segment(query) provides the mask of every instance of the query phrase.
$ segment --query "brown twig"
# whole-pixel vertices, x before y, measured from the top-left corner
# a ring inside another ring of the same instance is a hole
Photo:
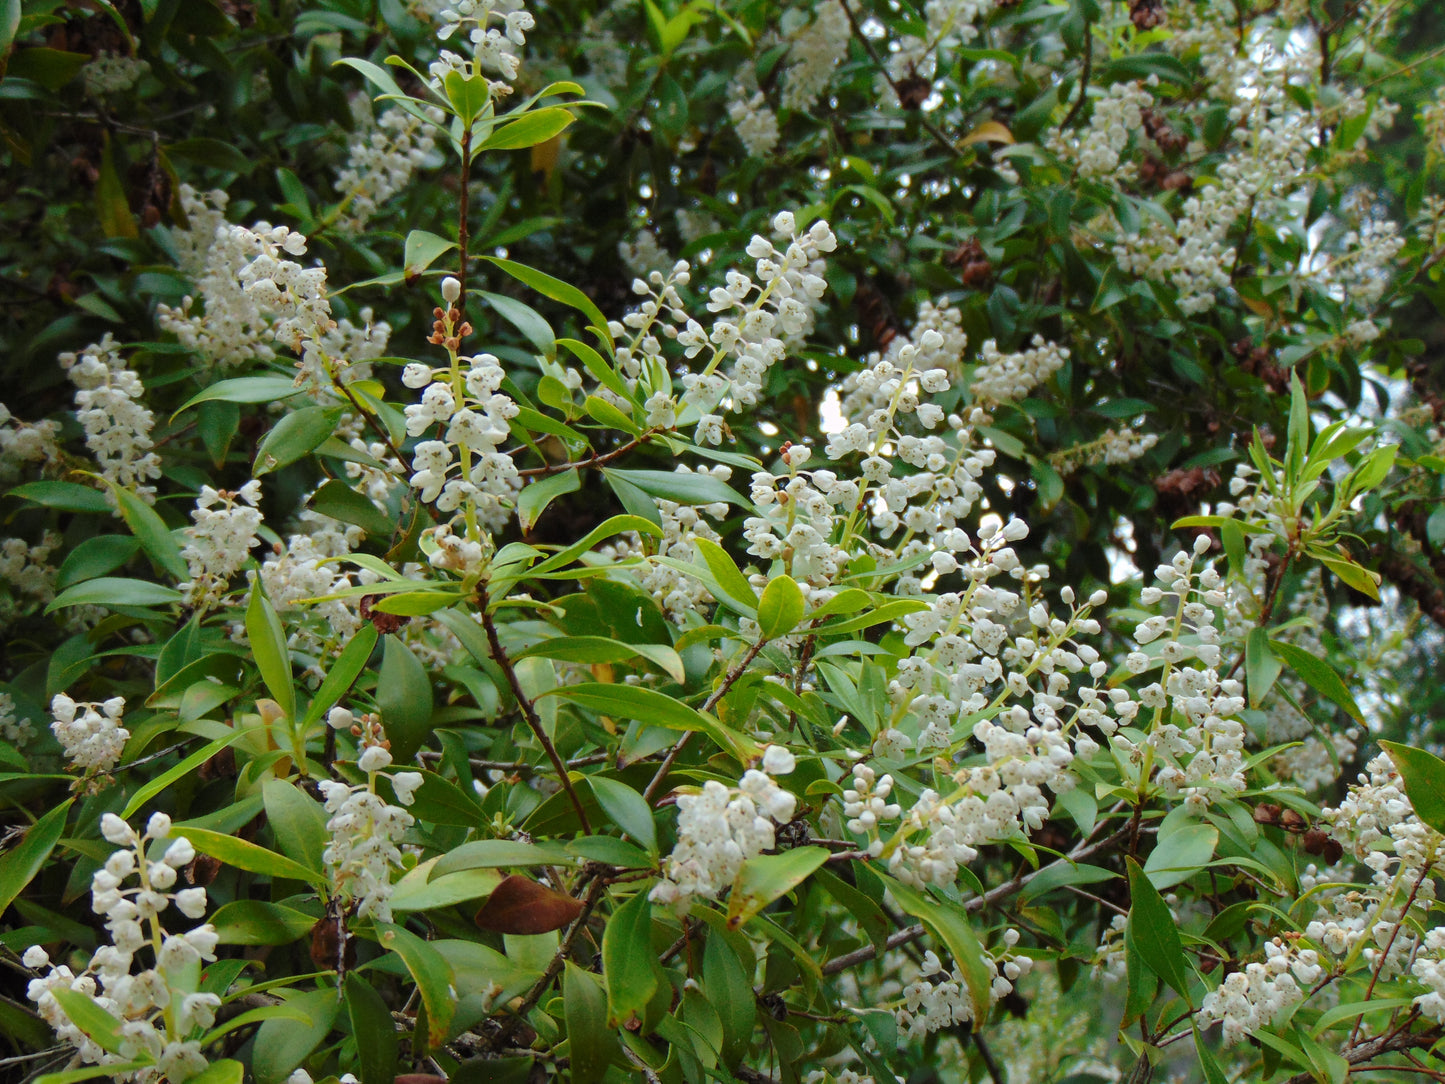
[[[1377,958],[1363,1000],[1368,1002],[1378,981],[1381,970],[1385,963],[1421,887],[1431,871],[1432,863],[1426,862],[1413,886],[1387,943]],[[1349,1045],[1353,1046],[1356,1042],[1363,1019],[1363,1013],[1356,1019],[1350,1035]]]
[[[517,471],[518,475],[523,477],[544,476],[560,473],[568,470],[599,467],[626,454],[650,440],[657,430],[649,429],[637,437],[614,450],[582,460],[553,464]]]
[[[559,781],[575,810],[584,834],[591,835],[592,829],[584,808],[571,782],[566,764],[559,755],[554,744],[546,732],[532,702],[522,688],[514,667],[501,644],[494,620],[488,609],[489,601],[485,585],[480,583],[477,588],[479,607],[483,625],[494,660],[502,670],[525,719],[553,765]]]

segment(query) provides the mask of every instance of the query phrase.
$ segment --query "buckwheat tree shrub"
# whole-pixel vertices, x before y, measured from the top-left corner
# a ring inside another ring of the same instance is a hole
[[[1442,239],[1435,173],[1399,195],[1353,183],[1376,138],[1415,121],[1433,149],[1439,109],[1403,116],[1378,89],[1394,4],[966,1],[523,8],[516,0],[19,4],[0,2],[0,118],[17,184],[4,201],[7,279],[32,298],[4,309],[13,348],[0,433],[6,516],[0,563],[7,642],[0,694],[0,790],[11,826],[0,861],[6,1069],[46,1081],[703,1081],[1342,1080],[1356,1071],[1424,1075],[1445,1023],[1445,930],[1435,898],[1445,836],[1445,762],[1370,732],[1405,700],[1388,676],[1431,596],[1442,525],[1440,411],[1390,320],[1433,294]]]

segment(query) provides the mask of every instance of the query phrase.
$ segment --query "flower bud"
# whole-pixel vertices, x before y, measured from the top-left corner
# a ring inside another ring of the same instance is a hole
[[[461,284],[457,278],[449,276],[443,279],[441,286],[442,297],[449,305],[454,304],[458,301],[461,295]]]

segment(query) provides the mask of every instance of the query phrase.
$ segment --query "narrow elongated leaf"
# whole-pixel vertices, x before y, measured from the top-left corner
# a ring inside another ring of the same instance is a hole
[[[640,657],[652,662],[680,684],[686,679],[681,660],[674,648],[658,644],[630,644],[600,636],[565,636],[550,638],[511,656],[515,660],[536,657],[565,661],[594,664],[623,662]]]
[[[181,583],[190,579],[188,567],[170,530],[151,506],[127,489],[108,483],[123,519],[156,565]]]
[[[303,408],[286,415],[267,433],[258,447],[252,473],[256,478],[282,468],[298,460],[312,451],[333,435],[342,412],[341,408],[316,406]]]
[[[57,987],[50,991],[71,1021],[100,1047],[113,1054],[119,1054],[121,1046],[120,1021],[97,1002],[92,996],[64,987]]]
[[[318,722],[347,692],[365,667],[379,637],[374,625],[367,623],[358,630],[330,668],[307,709],[303,722],[303,730],[307,730]]]
[[[331,479],[322,485],[311,498],[310,505],[315,511],[343,522],[357,526],[375,539],[389,539],[395,532],[397,525],[369,499],[340,479]]]
[[[1128,922],[1128,930],[1144,964],[1192,1005],[1188,988],[1188,970],[1183,947],[1175,921],[1166,904],[1143,870],[1134,859],[1128,858],[1127,863],[1131,900]]]
[[[391,743],[394,758],[400,762],[410,761],[430,733],[433,710],[433,694],[430,680],[424,667],[405,643],[394,636],[387,636],[377,690],[377,701],[386,735]]]
[[[378,925],[381,945],[398,953],[406,964],[416,984],[426,1010],[429,1044],[437,1047],[445,1040],[456,1005],[456,999],[453,993],[455,978],[451,967],[437,949],[408,930],[395,924],[383,923]]]
[[[1162,838],[1145,863],[1144,870],[1155,889],[1162,890],[1182,882],[1205,866],[1213,856],[1219,833],[1217,828],[1203,824],[1193,824],[1185,826]]]
[[[235,403],[269,403],[281,401],[302,393],[304,388],[297,386],[293,378],[284,376],[258,375],[218,381],[189,399],[173,414],[172,418],[195,406],[208,401],[221,401]]]
[[[265,595],[259,576],[253,578],[244,624],[252,655],[263,682],[288,721],[295,718],[295,694],[288,646],[284,629],[274,609]]]
[[[574,286],[528,266],[501,257],[488,256],[484,258],[510,275],[545,296],[576,309],[584,314],[609,351],[614,350],[614,344],[607,326],[607,320],[594,302]]]
[[[656,828],[650,807],[639,792],[619,780],[593,774],[586,779],[604,812],[615,824],[654,855],[657,850]]]
[[[1274,653],[1314,690],[1339,706],[1359,722],[1363,722],[1362,712],[1344,682],[1328,663],[1296,645],[1276,640],[1270,646]]]
[[[26,832],[20,842],[0,856],[0,914],[2,914],[27,886],[44,865],[64,831],[66,818],[73,799],[67,799],[39,819]]]
[[[136,579],[112,577],[101,577],[77,584],[59,593],[46,608],[47,613],[72,606],[93,605],[113,607],[130,606],[142,607],[178,603],[183,597],[180,592],[163,585]]]
[[[128,820],[154,797],[198,769],[209,759],[242,738],[254,733],[254,729],[238,730],[229,736],[217,739],[203,746],[166,771],[158,775],[137,789],[120,814],[122,819]]]
[[[218,832],[187,826],[178,826],[173,834],[189,839],[195,849],[218,859],[223,863],[244,870],[278,879],[298,880],[320,887],[328,882],[323,872],[308,868],[282,855],[243,839]]]
[[[340,1002],[334,989],[324,988],[294,994],[286,999],[286,1004],[299,1012],[301,1019],[288,1018],[273,1018],[262,1023],[253,1043],[252,1070],[257,1084],[281,1084],[328,1035],[340,1007]]]
[[[595,528],[580,540],[541,562],[531,570],[534,575],[549,573],[566,566],[588,551],[602,540],[627,531],[633,531],[655,537],[661,537],[662,532],[660,527],[646,519],[631,515],[621,515],[611,517]]]
[[[281,945],[294,943],[311,931],[316,924],[315,916],[281,905],[259,900],[238,900],[222,905],[210,918],[221,943],[232,945]]]
[[[565,494],[578,491],[581,487],[580,476],[578,470],[566,470],[525,486],[517,500],[517,508],[522,532],[530,532],[545,509],[554,499]]]
[[[568,960],[565,966],[563,986],[564,1018],[566,1023],[572,1084],[593,1084],[601,1080],[611,1062],[617,1043],[615,1032],[608,1026],[607,997],[600,981],[593,975]]]
[[[646,891],[639,891],[613,913],[604,930],[602,948],[603,974],[608,996],[609,1024],[614,1027],[627,1023],[630,1018],[642,1016],[657,990],[661,979],[661,972],[652,943],[652,908]]]
[[[746,509],[752,505],[727,483],[704,473],[608,468],[602,468],[606,476],[628,482],[652,497],[684,505],[729,504]]]
[[[6,490],[3,495],[28,501],[61,511],[102,514],[108,513],[110,508],[103,493],[93,487],[72,482],[56,481],[39,481],[22,484]]]
[[[728,728],[711,716],[698,711],[665,694],[644,687],[595,683],[584,683],[555,689],[541,695],[556,696],[600,713],[679,730],[694,730],[704,732],[721,747],[732,752],[742,761],[751,760],[760,751],[752,739]]]
[[[554,864],[571,865],[577,862],[562,845],[547,843],[528,843],[519,841],[494,839],[473,841],[454,848],[439,859],[431,874],[432,881],[458,870],[482,868],[521,868]]]
[[[545,142],[564,131],[576,118],[570,111],[561,107],[549,107],[529,112],[517,120],[504,124],[489,135],[479,146],[479,150],[504,150],[526,148]]]
[[[1270,649],[1268,630],[1260,626],[1250,631],[1246,641],[1246,661],[1245,666],[1249,703],[1251,707],[1257,707],[1273,686],[1284,665]]]
[[[352,971],[345,978],[345,999],[360,1064],[360,1077],[362,1084],[391,1084],[396,1074],[398,1055],[398,1036],[391,1014],[383,998],[362,975]]]
[[[282,779],[270,779],[263,784],[262,791],[267,817],[278,847],[288,856],[306,868],[319,870],[324,868],[323,853],[328,841],[327,818],[320,803],[292,783]]]

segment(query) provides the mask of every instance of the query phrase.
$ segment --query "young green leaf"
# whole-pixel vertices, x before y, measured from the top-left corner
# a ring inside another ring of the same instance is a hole
[[[251,595],[245,618],[245,628],[253,657],[264,684],[288,721],[295,718],[295,695],[287,637],[279,618],[265,594],[259,576],[254,576],[251,585]]]
[[[1192,1005],[1188,984],[1188,966],[1176,923],[1167,905],[1144,871],[1133,858],[1127,858],[1127,864],[1131,903],[1128,920],[1128,931],[1143,963]]]
[[[728,903],[728,927],[737,929],[773,902],[795,888],[827,861],[829,851],[820,847],[798,847],[773,855],[761,855],[744,861],[733,883]]]
[[[0,857],[0,915],[14,901],[41,869],[64,832],[66,817],[74,799],[67,799],[35,822],[25,833],[22,839]]]
[[[770,640],[790,633],[802,618],[805,608],[805,601],[799,586],[790,576],[779,575],[769,581],[758,602],[757,619],[762,636]]]
[[[1396,742],[1382,740],[1379,744],[1386,750],[1405,784],[1405,789],[1417,816],[1423,823],[1439,832],[1445,833],[1445,762],[1424,750],[1410,747]]]

